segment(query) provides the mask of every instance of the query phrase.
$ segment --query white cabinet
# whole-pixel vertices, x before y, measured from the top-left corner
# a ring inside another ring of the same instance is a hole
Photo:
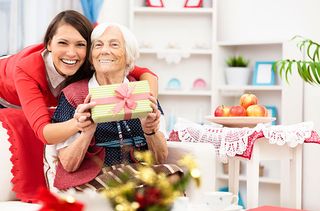
[[[214,17],[213,0],[204,0],[204,7],[200,8],[166,7],[160,8],[144,7],[144,1],[130,0],[130,27],[139,41],[141,52],[140,58],[137,65],[148,67],[159,76],[159,99],[166,114],[175,117],[182,117],[194,121],[203,123],[204,117],[212,111],[211,103],[213,62],[213,44],[215,39],[214,28]],[[163,1],[165,5],[167,1]]]

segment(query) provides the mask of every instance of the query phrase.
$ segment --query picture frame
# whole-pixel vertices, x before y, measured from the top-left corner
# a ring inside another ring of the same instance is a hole
[[[273,66],[274,62],[272,61],[259,61],[255,63],[255,66],[253,74],[252,84],[255,85],[275,85],[275,73],[273,69]]]
[[[270,125],[276,125],[277,121],[277,108],[275,106],[269,105],[265,105],[265,106],[268,111],[268,117],[275,117],[276,119],[276,120],[271,122]]]
[[[202,7],[203,1],[204,0],[186,0],[184,6],[184,8],[197,8]]]
[[[158,7],[156,8],[164,7],[163,1],[161,0],[146,0],[146,6],[149,7]]]

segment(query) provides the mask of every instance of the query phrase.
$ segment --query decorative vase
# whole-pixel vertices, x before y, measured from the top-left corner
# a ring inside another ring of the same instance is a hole
[[[230,67],[226,68],[226,80],[228,85],[248,85],[250,74],[250,69],[247,67]]]

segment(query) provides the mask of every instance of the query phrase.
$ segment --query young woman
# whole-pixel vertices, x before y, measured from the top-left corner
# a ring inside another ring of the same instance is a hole
[[[159,131],[160,117],[160,111],[155,98],[151,96],[149,99],[152,101],[151,106],[154,110],[145,118],[108,122],[96,124],[92,122],[86,131],[80,132],[64,142],[57,145],[46,146],[46,157],[51,156],[46,160],[51,160],[50,169],[45,169],[45,172],[52,171],[53,178],[47,178],[50,186],[53,188],[52,182],[57,189],[64,189],[75,187],[80,189],[93,187],[97,190],[104,187],[111,174],[108,173],[108,167],[120,164],[131,164],[121,168],[121,170],[130,172],[130,169],[135,167],[131,163],[137,162],[133,156],[133,151],[138,150],[151,150],[157,164],[163,164],[166,160],[168,153],[166,142],[164,135],[164,127]],[[84,80],[74,83],[62,90],[62,94],[52,120],[59,122],[64,122],[73,117],[75,113],[79,118],[79,122],[85,111],[93,106],[88,103],[88,89],[102,85],[117,84],[125,85],[128,81],[126,77],[133,67],[138,54],[138,46],[134,36],[126,27],[116,24],[111,23],[107,24],[99,24],[93,31],[91,38],[92,43],[91,54],[91,61],[95,70],[95,73],[90,80]],[[171,174],[179,170],[178,166],[172,165],[168,168],[164,165],[157,165],[156,170]],[[57,153],[49,155],[49,151],[53,151]]]

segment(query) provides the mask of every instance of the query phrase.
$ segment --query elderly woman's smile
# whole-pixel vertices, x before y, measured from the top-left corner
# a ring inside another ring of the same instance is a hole
[[[102,63],[110,63],[116,61],[113,59],[100,59],[99,62]]]

